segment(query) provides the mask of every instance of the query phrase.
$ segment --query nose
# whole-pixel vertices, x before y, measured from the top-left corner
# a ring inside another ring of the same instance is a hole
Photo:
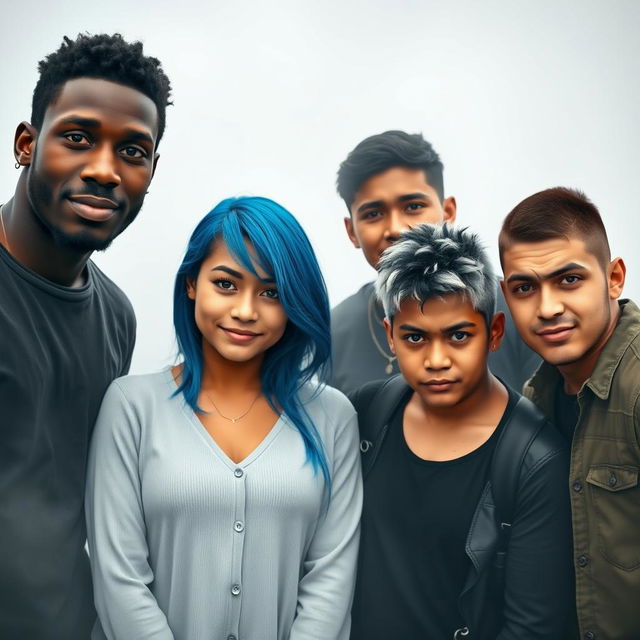
[[[430,370],[441,370],[450,368],[452,364],[446,348],[440,341],[434,340],[430,345],[424,361],[424,368]]]
[[[400,211],[393,209],[389,213],[387,219],[387,226],[384,233],[384,239],[390,242],[395,242],[399,237],[402,231],[406,230],[408,227],[403,219]]]
[[[87,161],[81,172],[81,178],[86,181],[92,181],[106,187],[113,188],[119,185],[121,181],[117,166],[118,160],[114,151],[106,145],[102,145],[95,148],[92,152],[88,152]]]
[[[255,322],[258,318],[257,310],[251,292],[247,291],[244,295],[242,294],[235,296],[234,300],[235,304],[231,310],[231,316],[239,321],[244,323]]]
[[[543,286],[540,287],[538,310],[538,314],[539,318],[548,319],[564,314],[564,306],[560,297],[556,296],[550,287]]]

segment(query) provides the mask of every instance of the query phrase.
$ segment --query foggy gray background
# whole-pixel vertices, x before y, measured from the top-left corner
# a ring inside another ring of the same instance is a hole
[[[62,3],[3,1],[0,32],[0,203],[12,196],[17,176],[11,147],[17,122],[29,119],[31,95],[37,79],[37,62],[59,46],[63,35],[119,31],[128,39],[142,39],[147,54],[159,57],[172,82],[175,105],[167,110],[167,130],[160,146],[161,160],[140,216],[106,253],[94,256],[97,264],[128,293],[138,317],[138,339],[131,372],[153,371],[172,362],[175,351],[171,322],[173,278],[190,233],[197,221],[221,199],[233,195],[263,195],[277,200],[298,216],[317,251],[334,305],[374,276],[372,270],[348,241],[341,220],[347,211],[335,192],[335,172],[346,155],[361,138],[392,128],[424,133],[445,162],[445,191],[458,200],[458,221],[480,232],[497,262],[496,238],[502,219],[517,202],[538,190],[559,184],[583,189],[602,211],[614,254],[624,256],[629,271],[625,296],[640,298],[640,265],[637,211],[640,198],[639,155],[640,2],[632,0],[438,2],[410,0],[378,1],[189,2],[172,0],[96,3],[73,0]]]

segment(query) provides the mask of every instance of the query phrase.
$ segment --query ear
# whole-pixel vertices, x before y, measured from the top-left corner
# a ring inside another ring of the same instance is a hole
[[[356,249],[360,249],[361,247],[357,237],[354,230],[354,226],[353,222],[352,217],[344,217],[344,223],[347,234],[351,242]]]
[[[14,155],[18,163],[24,166],[31,165],[35,149],[35,144],[37,140],[38,132],[30,123],[23,121],[17,127],[14,138]]]
[[[498,312],[493,316],[489,330],[489,351],[497,351],[499,348],[505,333],[505,314],[502,312]]]
[[[196,282],[190,278],[186,278],[186,287],[187,297],[192,300],[195,300],[196,296]]]
[[[618,257],[611,261],[608,267],[608,284],[609,296],[611,300],[615,300],[619,298],[622,293],[625,281],[626,273],[626,266],[622,258]]]
[[[451,224],[455,223],[457,211],[457,205],[455,197],[451,196],[443,200],[442,206],[444,213],[444,217],[443,222],[447,222]]]
[[[394,355],[396,355],[393,337],[392,334],[392,324],[388,321],[386,317],[383,320],[383,322],[387,339],[390,350]]]

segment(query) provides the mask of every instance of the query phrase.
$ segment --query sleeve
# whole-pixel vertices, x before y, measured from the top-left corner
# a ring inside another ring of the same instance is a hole
[[[296,616],[289,635],[289,640],[348,640],[351,622],[350,613],[354,589],[359,540],[359,531],[362,502],[362,483],[360,465],[356,416],[350,406],[341,425],[338,421],[333,454],[331,496],[326,512],[322,515],[303,563],[303,570],[298,589],[298,600]]]
[[[116,380],[108,389],[102,404],[96,424],[90,449],[85,505],[89,548],[93,577],[95,604],[104,635],[110,640],[125,640],[131,638],[138,640],[174,640],[166,619],[149,588],[154,576],[149,563],[138,466],[140,441],[140,422]]]
[[[555,450],[549,453],[529,473],[523,482],[523,488],[519,497],[508,546],[505,572],[504,621],[496,640],[560,640],[563,636],[566,620],[573,604],[572,569],[571,519],[568,486],[568,452]]]
[[[128,374],[130,368],[136,340],[137,321],[132,308],[128,321],[128,325],[127,348],[120,376],[124,376]]]

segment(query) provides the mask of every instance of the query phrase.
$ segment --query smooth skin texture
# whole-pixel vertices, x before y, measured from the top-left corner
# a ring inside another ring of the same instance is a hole
[[[436,190],[429,184],[424,170],[405,167],[393,167],[371,177],[362,184],[350,208],[350,217],[344,217],[345,227],[350,240],[356,249],[361,249],[368,263],[375,269],[384,250],[397,240],[401,232],[417,224],[424,223],[435,224],[445,222],[454,223],[456,215],[456,202],[454,197],[445,198],[441,203]]]
[[[619,314],[618,300],[624,285],[626,269],[622,258],[615,258],[604,268],[597,256],[589,250],[587,243],[579,237],[568,237],[533,243],[513,243],[502,255],[504,278],[501,285],[515,324],[523,340],[548,363],[557,366],[563,376],[567,393],[576,394],[593,371],[602,349],[614,331]]]
[[[261,390],[260,371],[266,350],[278,342],[284,333],[288,318],[278,298],[277,289],[271,275],[260,269],[255,261],[257,276],[249,271],[236,260],[222,241],[215,241],[212,252],[202,264],[197,279],[187,285],[187,294],[195,303],[195,322],[202,335],[203,373],[198,405],[208,412],[196,415],[214,440],[230,459],[237,463],[245,459],[261,442],[280,417],[271,407]],[[249,412],[235,423],[223,418],[220,413],[229,418],[236,418],[250,408]],[[254,249],[248,243],[249,254],[255,257]],[[174,368],[174,377],[179,376],[180,366]]]
[[[53,281],[66,286],[79,286],[83,284],[82,271],[92,251],[103,249],[134,220],[142,205],[158,161],[156,150],[158,127],[158,110],[151,98],[133,88],[105,80],[82,77],[65,82],[56,100],[49,105],[39,131],[25,121],[17,127],[14,144],[15,158],[23,166],[14,197],[2,209],[7,237],[2,239],[5,247],[9,246],[14,257],[28,268]]]
[[[410,449],[420,458],[436,461],[444,461],[458,458],[476,449],[490,437],[498,424],[507,405],[508,395],[505,386],[491,374],[487,365],[488,352],[499,348],[504,332],[504,314],[496,313],[488,330],[483,315],[475,311],[467,298],[459,294],[451,294],[441,297],[429,299],[422,306],[412,298],[403,302],[390,325],[385,319],[385,327],[390,348],[397,357],[402,374],[414,392],[405,410],[403,424],[405,439]]]

